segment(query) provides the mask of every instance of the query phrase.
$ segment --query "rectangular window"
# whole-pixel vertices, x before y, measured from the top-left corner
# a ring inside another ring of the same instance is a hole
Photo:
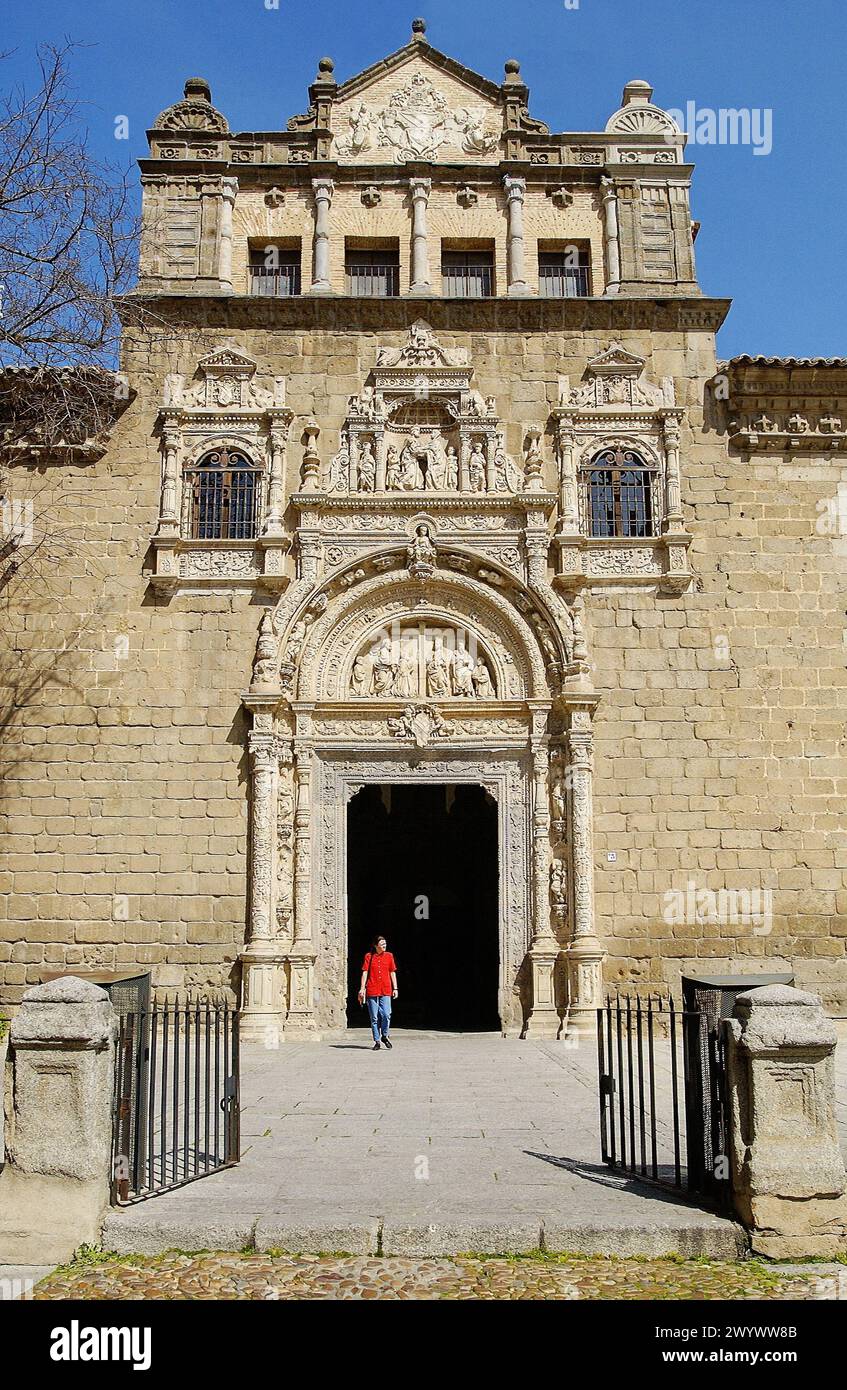
[[[539,295],[560,298],[585,297],[590,295],[590,271],[589,250],[587,246],[574,243],[555,249],[538,249]]]
[[[293,239],[264,244],[252,243],[249,248],[249,291],[252,296],[289,297],[301,294],[301,242]]]
[[[445,297],[470,298],[492,297],[494,293],[494,252],[492,247],[480,247],[469,249],[455,249],[442,246],[442,292]]]
[[[384,242],[367,246],[345,244],[345,266],[347,294],[358,297],[388,297],[399,295],[399,248],[396,242]]]

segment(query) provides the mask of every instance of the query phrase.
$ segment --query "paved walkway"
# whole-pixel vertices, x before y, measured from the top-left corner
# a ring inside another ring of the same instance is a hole
[[[276,1051],[244,1049],[242,1084],[242,1164],[110,1215],[104,1235],[108,1249],[153,1254],[166,1250],[268,1250],[426,1256],[464,1252],[492,1253],[546,1250],[611,1254],[685,1254],[732,1258],[739,1249],[739,1230],[730,1222],[653,1187],[611,1175],[600,1163],[594,1043],[572,1049],[558,1042],[519,1041],[489,1034],[453,1036],[396,1031],[394,1051],[373,1054],[368,1036],[357,1030],[317,1043],[285,1043]]]
[[[136,1257],[58,1270],[33,1293],[35,1299],[348,1300],[722,1300],[833,1300],[847,1298],[847,1271],[842,1266],[816,1265],[770,1268],[756,1261],[727,1262],[545,1258],[511,1259],[433,1259],[205,1254],[197,1256]]]

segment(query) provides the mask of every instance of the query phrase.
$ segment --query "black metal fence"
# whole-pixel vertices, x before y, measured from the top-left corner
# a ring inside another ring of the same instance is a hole
[[[116,1205],[141,1200],[240,1161],[239,1060],[239,1021],[237,1012],[228,1001],[181,1000],[177,998],[120,1018],[116,1065],[113,1147],[112,1203]]]
[[[598,1011],[597,1026],[602,1160],[611,1167],[662,1186],[700,1196],[723,1208],[729,1202],[724,1055],[720,1028],[712,1027],[705,1012],[677,1007],[671,998],[615,998]]]

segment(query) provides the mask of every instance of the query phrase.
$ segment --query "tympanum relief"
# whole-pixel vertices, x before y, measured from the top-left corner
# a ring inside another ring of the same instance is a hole
[[[496,698],[497,692],[490,665],[480,648],[474,634],[465,629],[442,628],[422,623],[402,626],[390,635],[384,634],[370,640],[359,652],[353,662],[348,691],[356,699],[372,696],[391,699],[480,700]]]

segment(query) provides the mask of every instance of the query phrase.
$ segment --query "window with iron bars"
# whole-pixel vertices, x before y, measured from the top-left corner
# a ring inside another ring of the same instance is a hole
[[[348,248],[345,254],[345,267],[348,295],[360,297],[389,297],[399,295],[399,250],[390,248]]]
[[[661,513],[660,476],[658,470],[650,466],[634,451],[613,447],[598,453],[581,475],[580,504],[582,531],[593,538],[644,538],[657,535]]]
[[[194,467],[186,470],[185,482],[189,492],[188,533],[193,540],[231,540],[252,539],[257,533],[262,485],[262,471],[244,454],[225,446],[208,454]]]
[[[251,295],[270,297],[289,297],[301,295],[301,259],[299,246],[268,245],[263,247],[254,246],[249,249],[249,283]]]
[[[475,298],[492,297],[494,293],[494,260],[493,251],[488,249],[458,250],[442,248],[442,292],[445,297]]]
[[[560,250],[538,250],[539,295],[559,298],[584,297],[590,295],[590,272],[588,247],[573,245]]]

